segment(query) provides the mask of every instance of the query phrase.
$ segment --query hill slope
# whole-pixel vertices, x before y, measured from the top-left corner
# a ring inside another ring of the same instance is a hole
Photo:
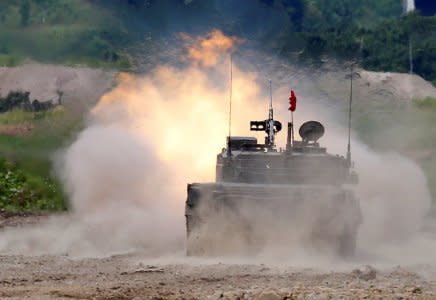
[[[432,18],[413,17],[400,19],[402,11],[402,0],[332,0],[328,1],[314,0],[257,0],[253,1],[217,0],[131,0],[127,1],[111,0],[4,0],[0,5],[0,65],[15,65],[28,58],[43,62],[70,64],[84,64],[95,67],[129,68],[133,46],[140,44],[152,49],[157,44],[163,43],[162,38],[181,32],[202,33],[217,27],[228,33],[260,42],[267,50],[279,50],[289,57],[289,53],[304,51],[304,57],[313,59],[325,54],[346,59],[353,58],[361,61],[362,65],[371,70],[405,72],[409,70],[408,52],[409,31],[413,33],[415,60],[415,72],[429,80],[436,80],[436,67],[427,62],[434,59],[436,43],[433,37],[436,21]]]

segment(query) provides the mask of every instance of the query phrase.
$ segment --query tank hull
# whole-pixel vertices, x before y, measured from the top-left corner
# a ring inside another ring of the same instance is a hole
[[[317,185],[291,185],[228,183],[194,183],[187,186],[188,195],[185,208],[187,236],[187,254],[193,256],[209,256],[258,254],[272,249],[276,251],[287,251],[297,247],[304,250],[327,251],[333,254],[343,256],[352,256],[355,250],[358,227],[361,222],[361,213],[358,199],[354,195],[350,188],[343,186]]]

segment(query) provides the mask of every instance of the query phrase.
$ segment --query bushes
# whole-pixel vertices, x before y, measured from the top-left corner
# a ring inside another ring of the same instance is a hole
[[[297,52],[302,50],[299,45],[295,44],[295,32],[300,27],[294,24],[297,19],[302,25],[302,30],[296,34],[304,40],[303,53],[303,58],[318,59],[325,55],[347,60],[351,59],[359,62],[363,68],[374,71],[409,72],[409,39],[413,45],[413,61],[415,73],[432,82],[436,82],[436,29],[436,16],[430,17],[425,17],[416,12],[401,17],[401,1],[395,0],[332,0],[326,1],[318,0],[304,1],[305,5],[301,5],[302,1],[287,0],[277,1],[268,2],[270,6],[279,3],[293,13],[289,17],[294,26],[287,28],[283,34],[287,37],[282,49]]]
[[[374,71],[409,72],[409,40],[412,40],[414,72],[429,81],[436,82],[436,37],[436,17],[424,17],[413,14],[406,17],[384,21],[371,28],[364,28],[352,22],[345,22],[330,28],[323,28],[313,33],[304,35],[305,45],[304,53],[312,57],[327,54],[335,56],[341,59],[353,59],[359,62],[363,68]]]
[[[31,102],[29,98],[30,92],[15,91],[11,91],[5,98],[0,98],[0,113],[3,113],[11,111],[16,108],[20,108],[26,111],[32,111],[37,112],[51,110],[54,106],[52,101],[47,101],[41,102],[36,99]]]
[[[53,210],[66,210],[66,198],[63,192],[62,186],[53,173],[53,167],[52,156],[55,151],[65,145],[81,127],[81,116],[73,114],[62,109],[62,106],[58,106],[53,110],[37,112],[27,112],[21,109],[15,109],[9,112],[0,114],[0,128],[3,124],[11,126],[31,125],[32,130],[25,134],[5,135],[0,135],[0,209],[5,209],[11,211],[30,211]]]
[[[29,190],[29,188],[26,184],[26,179],[22,172],[16,170],[11,162],[5,161],[0,161],[0,208],[9,210],[16,209],[24,208],[30,202],[35,201],[38,196],[34,192]]]
[[[49,177],[39,177],[26,174],[13,162],[8,160],[0,159],[0,209],[3,209],[7,211],[30,211],[53,210],[65,210],[66,206],[60,193],[58,190],[58,183]]]

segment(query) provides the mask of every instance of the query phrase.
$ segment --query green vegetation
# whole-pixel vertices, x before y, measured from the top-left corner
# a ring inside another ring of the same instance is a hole
[[[415,104],[418,108],[422,109],[433,110],[436,114],[436,98],[428,97],[422,100],[415,100]],[[436,122],[436,119],[435,120]]]
[[[340,27],[348,23],[352,23],[361,28],[371,28],[382,21],[392,19],[396,19],[402,14],[402,2],[395,0],[332,0],[328,1],[320,0],[282,0],[280,1],[268,1],[275,3],[280,2],[288,12],[295,29],[306,32],[319,32],[327,29]]]
[[[39,112],[27,112],[20,109],[16,109],[10,112],[0,114],[0,131],[7,126],[13,130],[10,134],[6,133],[0,134],[0,190],[0,208],[9,211],[65,210],[67,206],[66,199],[61,185],[53,172],[53,154],[80,129],[81,120],[67,112],[59,106],[51,110]],[[32,131],[28,133],[16,132],[12,129],[32,125]]]
[[[394,102],[379,106],[369,114],[367,107],[367,103],[356,103],[356,115],[355,126],[360,137],[364,141],[374,148],[383,151],[391,151],[394,149],[407,157],[411,158],[421,166],[428,180],[428,184],[431,191],[433,200],[436,201],[436,159],[436,98],[427,98],[420,100],[416,100],[411,104]]]
[[[148,45],[152,42],[150,37],[156,38],[172,32],[191,30],[198,31],[200,27],[211,28],[217,24],[230,32],[249,23],[245,16],[232,16],[226,11],[219,10],[219,6],[212,0],[130,0],[126,1],[112,0],[3,0],[0,4],[0,66],[14,66],[30,58],[38,61],[60,63],[71,65],[83,64],[93,67],[107,67],[125,69],[131,67],[131,56],[140,55],[133,50],[135,45]],[[303,51],[303,57],[316,60],[325,55],[334,56],[340,59],[354,59],[367,69],[377,71],[386,71],[409,72],[409,38],[412,42],[414,50],[414,71],[428,80],[436,82],[436,30],[436,17],[422,17],[416,13],[402,17],[402,0],[256,0],[278,15],[285,12],[288,17],[288,25],[280,27],[267,37],[281,42],[279,47],[285,55]],[[234,6],[248,5],[235,2]],[[257,6],[253,0],[253,9]]]
[[[21,168],[13,162],[4,160],[0,162],[0,209],[10,212],[21,211],[57,211],[67,209],[64,201],[62,191],[58,182],[50,176],[38,176]]]
[[[0,66],[7,67],[13,67],[17,66],[23,62],[23,58],[21,57],[15,56],[17,55],[0,54]]]
[[[112,25],[118,23],[108,11],[102,10],[90,3],[91,1],[77,0],[3,0],[0,3],[0,65],[13,66],[28,58],[44,62],[62,63],[71,65],[76,64],[84,64],[96,67],[105,67],[126,68],[130,66],[127,56],[123,55],[122,48],[125,39],[121,28]]]
[[[346,0],[333,0],[329,1],[315,0],[281,1],[290,12],[289,16],[293,26],[284,33],[290,38],[286,40],[284,46],[285,52],[293,52],[304,48],[303,57],[318,60],[325,55],[347,60],[352,59],[358,62],[367,70],[378,71],[409,72],[410,68],[409,55],[409,40],[413,46],[413,64],[415,73],[436,84],[436,21],[436,17],[424,17],[415,12],[401,17],[401,1],[388,0],[380,1]],[[302,13],[296,18],[295,13],[297,9]],[[295,43],[296,37],[302,41]]]

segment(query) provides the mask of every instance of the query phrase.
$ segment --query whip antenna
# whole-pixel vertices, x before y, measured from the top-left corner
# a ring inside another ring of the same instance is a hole
[[[272,95],[272,82],[270,79],[269,82],[270,97],[269,106],[269,116],[267,129],[269,130],[267,134],[268,134],[268,146],[271,148],[269,149],[274,149],[275,145],[275,141],[274,122],[273,112]]]
[[[348,116],[348,137],[347,156],[347,161],[350,167],[351,163],[351,117],[352,109],[353,89],[353,74],[354,70],[353,68],[353,64],[351,64],[350,89],[349,107]]]
[[[232,104],[233,84],[233,58],[231,53],[230,55],[230,86],[229,105],[229,129],[227,145],[227,149],[228,157],[231,157],[231,132],[232,108]]]

